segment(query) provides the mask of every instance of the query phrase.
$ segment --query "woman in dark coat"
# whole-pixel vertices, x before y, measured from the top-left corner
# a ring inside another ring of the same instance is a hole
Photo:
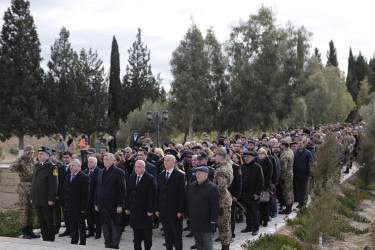
[[[261,148],[258,152],[258,156],[255,159],[256,163],[257,163],[261,166],[263,174],[264,179],[264,183],[263,190],[266,191],[271,192],[271,182],[273,170],[273,166],[271,160],[268,158],[267,153],[265,149]],[[268,202],[262,202],[261,201],[259,210],[260,214],[260,223],[264,226],[262,227],[267,227],[268,225],[269,216],[270,208],[270,201],[271,203],[270,199]]]

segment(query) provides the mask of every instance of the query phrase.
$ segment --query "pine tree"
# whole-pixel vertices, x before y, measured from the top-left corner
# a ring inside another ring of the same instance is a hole
[[[370,92],[375,91],[375,57],[374,57],[369,60],[368,75],[368,79],[370,87]]]
[[[332,39],[329,43],[329,51],[327,53],[327,62],[326,66],[331,66],[338,67],[338,63],[337,56],[336,48],[335,48],[333,40]]]
[[[212,89],[208,81],[209,65],[209,61],[207,53],[204,49],[204,40],[201,32],[194,23],[188,30],[183,40],[173,53],[171,61],[173,80],[171,84],[169,108],[173,114],[173,122],[184,132],[189,132],[189,140],[193,140],[193,135],[194,129],[202,123],[208,123],[212,120],[208,118],[212,113],[210,102]]]
[[[320,63],[322,63],[321,58],[321,53],[320,53],[318,48],[316,47],[315,46],[314,52],[314,56],[318,59]]]
[[[141,107],[145,99],[149,99],[154,102],[159,99],[159,85],[152,73],[150,62],[150,51],[147,46],[143,44],[141,36],[141,29],[138,29],[136,40],[128,51],[129,55],[128,64],[126,68],[126,73],[123,79],[123,89],[124,101],[123,105],[125,108],[121,118],[125,121],[129,112]]]
[[[112,129],[116,131],[119,123],[119,119],[121,116],[121,111],[122,113],[121,106],[122,102],[121,97],[122,86],[120,78],[120,58],[117,40],[114,35],[112,43],[111,58],[110,70],[109,83],[109,90],[110,98],[108,114],[112,119],[111,123],[116,127]],[[111,131],[112,133],[115,131]]]
[[[78,61],[78,55],[71,47],[69,40],[70,33],[64,26],[60,32],[58,37],[51,48],[51,58],[47,65],[49,69],[47,75],[47,82],[51,91],[51,98],[53,98],[49,104],[51,111],[50,116],[55,125],[55,133],[61,133],[65,139],[66,134],[76,132],[74,126],[75,126],[77,117],[74,110],[82,108],[80,106],[72,107],[76,102],[75,99],[78,98],[78,93],[75,68]]]
[[[40,44],[33,17],[30,12],[30,5],[29,1],[19,0],[13,0],[10,7],[4,13],[4,22],[1,33],[0,50],[1,83],[2,90],[0,93],[1,104],[0,140],[8,139],[13,134],[19,138],[19,148],[21,154],[23,149],[23,141],[24,135],[35,135],[40,136],[44,134],[43,129],[48,122],[46,107],[42,105],[42,88],[43,84],[42,79],[43,71],[40,65],[42,59],[40,55]]]

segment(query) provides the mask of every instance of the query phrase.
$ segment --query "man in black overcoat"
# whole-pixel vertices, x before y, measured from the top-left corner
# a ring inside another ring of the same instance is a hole
[[[164,231],[167,250],[173,250],[173,244],[176,250],[182,250],[182,217],[184,209],[185,193],[185,174],[175,166],[176,158],[172,155],[165,155],[164,162],[165,170],[158,175],[158,179],[156,201],[156,214],[160,219],[162,223]]]
[[[97,192],[95,198],[95,210],[98,211],[102,227],[105,240],[105,247],[119,249],[120,233],[120,226],[122,222],[122,211],[124,206],[126,187],[124,171],[114,166],[115,156],[111,153],[105,153],[103,162],[105,167],[98,177],[97,188]]]
[[[67,219],[69,223],[71,234],[71,244],[78,244],[78,240],[80,239],[80,245],[86,245],[86,233],[85,214],[87,210],[90,188],[90,178],[85,174],[81,170],[81,162],[77,159],[70,161],[70,171],[71,173],[65,176],[64,191],[64,196],[66,213]]]
[[[90,192],[87,211],[86,216],[88,228],[89,233],[88,233],[86,237],[91,237],[95,235],[95,239],[99,239],[101,236],[101,226],[98,212],[95,210],[94,201],[96,193],[96,189],[97,181],[100,171],[101,173],[103,170],[99,168],[97,159],[98,158],[89,156],[87,162],[88,168],[82,171],[89,176],[91,181],[90,186]]]
[[[141,244],[144,240],[144,245],[146,250],[151,249],[152,245],[153,214],[155,205],[156,185],[155,178],[145,170],[145,161],[139,160],[135,164],[134,171],[135,169],[135,174],[130,175],[127,185],[127,190],[125,206],[125,210],[126,214],[130,215],[130,225],[133,229],[134,235],[134,249],[138,250],[142,250]]]

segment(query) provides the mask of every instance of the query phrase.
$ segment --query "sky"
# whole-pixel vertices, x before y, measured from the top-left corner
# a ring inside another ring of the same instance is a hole
[[[163,79],[163,85],[168,91],[170,83],[173,79],[170,70],[170,63],[172,52],[176,49],[193,21],[203,33],[212,26],[219,41],[223,42],[227,41],[232,27],[238,24],[240,20],[247,20],[251,14],[255,14],[262,5],[273,8],[276,13],[277,23],[284,26],[290,20],[295,27],[303,26],[313,34],[311,44],[311,54],[314,47],[318,48],[322,56],[323,63],[326,63],[326,55],[329,41],[333,39],[338,54],[339,68],[343,71],[347,72],[347,63],[350,45],[356,56],[360,50],[367,60],[373,57],[375,50],[375,37],[373,16],[375,3],[369,0],[346,1],[330,0],[305,1],[301,0],[234,0],[230,1],[214,0],[192,0],[186,1],[174,0],[30,0],[31,8],[31,13],[34,18],[40,40],[43,60],[42,67],[46,70],[48,61],[50,57],[50,49],[58,35],[60,30],[64,25],[70,32],[70,39],[73,49],[78,51],[83,48],[96,50],[103,61],[106,71],[109,71],[110,56],[112,39],[115,34],[119,46],[121,73],[121,79],[124,74],[128,57],[128,51],[135,39],[139,27],[142,31],[142,39],[151,51],[151,60],[152,70],[155,75],[160,72]],[[0,0],[0,14],[2,15],[10,5],[11,0]],[[2,27],[3,21],[1,17],[0,23]]]

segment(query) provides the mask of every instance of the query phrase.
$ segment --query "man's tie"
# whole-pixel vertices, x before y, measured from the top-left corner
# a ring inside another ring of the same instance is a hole
[[[67,173],[68,169],[68,165],[65,165],[65,175]]]
[[[89,170],[89,177],[92,173],[92,170]]]
[[[75,175],[71,175],[70,184],[75,177]]]
[[[169,178],[169,174],[171,173],[167,172],[166,175],[166,180],[167,182]]]
[[[140,181],[140,176],[137,177],[136,186],[138,186]]]

